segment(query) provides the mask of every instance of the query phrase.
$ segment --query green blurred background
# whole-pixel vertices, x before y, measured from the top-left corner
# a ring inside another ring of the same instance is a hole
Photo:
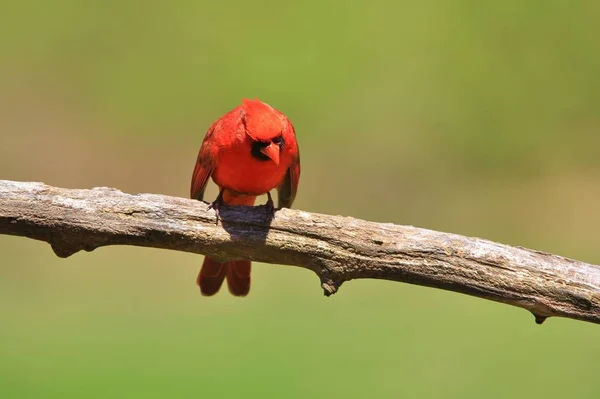
[[[600,5],[597,1],[519,0],[488,2],[431,0],[418,2],[248,1],[217,2],[51,1],[3,1],[0,16],[0,178],[82,188],[109,186],[128,192],[151,192],[187,197],[192,168],[204,133],[213,121],[247,97],[258,97],[286,113],[297,127],[304,167],[296,208],[448,231],[543,250],[599,264],[600,128]],[[194,284],[202,256],[134,247],[109,247],[59,260],[47,244],[16,237],[0,236],[0,398],[333,397],[481,398],[538,397],[599,398],[600,327],[566,319],[550,319],[541,327],[523,310],[453,293],[385,281],[351,281],[333,298],[323,298],[316,276],[305,269],[256,264],[252,292],[246,299],[231,298],[225,291],[213,298],[202,298]]]

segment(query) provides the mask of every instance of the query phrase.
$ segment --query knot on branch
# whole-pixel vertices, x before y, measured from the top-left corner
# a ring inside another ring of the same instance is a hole
[[[338,283],[330,279],[326,278],[321,278],[321,286],[323,290],[325,296],[329,297],[330,296],[336,293],[341,285],[341,283]]]

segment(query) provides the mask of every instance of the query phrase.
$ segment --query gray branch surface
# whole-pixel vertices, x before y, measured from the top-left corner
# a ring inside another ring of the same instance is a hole
[[[313,271],[319,276],[326,296],[335,293],[344,281],[365,278],[384,279],[450,290],[516,306],[530,310],[540,325],[547,317],[558,316],[600,323],[600,266],[589,264],[542,252],[500,244],[486,240],[406,226],[365,221],[348,217],[333,216],[288,209],[278,210],[270,221],[264,207],[221,207],[221,220],[217,225],[215,211],[207,209],[207,203],[181,198],[150,194],[131,195],[112,188],[76,189],[57,188],[40,183],[6,181],[0,180],[0,234],[22,236],[48,242],[58,257],[67,257],[81,250],[91,251],[99,247],[110,245],[131,245],[168,249],[208,255],[219,260],[240,259],[304,267]]]

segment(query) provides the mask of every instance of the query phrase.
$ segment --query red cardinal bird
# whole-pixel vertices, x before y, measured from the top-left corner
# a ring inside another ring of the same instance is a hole
[[[253,206],[258,195],[268,194],[267,208],[271,212],[275,211],[269,190],[278,188],[278,207],[291,207],[297,191],[300,174],[300,166],[299,151],[293,125],[284,114],[258,100],[243,100],[242,104],[217,120],[207,132],[198,155],[191,183],[191,199],[202,200],[209,177],[219,186],[219,196],[209,207],[215,208],[218,222],[218,208],[221,204]],[[239,260],[220,263],[206,256],[198,277],[197,282],[203,295],[210,296],[218,292],[226,277],[230,293],[236,296],[246,296],[250,288],[251,261]]]

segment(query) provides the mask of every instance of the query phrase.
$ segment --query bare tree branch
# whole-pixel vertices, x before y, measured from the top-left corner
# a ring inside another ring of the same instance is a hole
[[[398,225],[369,222],[348,217],[333,216],[286,209],[277,211],[273,220],[267,220],[265,207],[224,207],[221,211],[222,221],[217,225],[214,210],[207,210],[206,203],[181,198],[149,194],[130,195],[111,188],[96,188],[89,190],[63,189],[38,183],[5,181],[0,180],[0,233],[27,237],[48,242],[59,257],[67,257],[81,250],[91,251],[98,247],[110,245],[133,245],[168,249],[209,255],[217,259],[247,259],[263,262],[299,266],[312,270],[319,276],[326,296],[335,293],[344,281],[363,278],[385,279],[445,289],[521,307],[532,312],[540,325],[549,316],[559,316],[600,323],[600,267],[542,252],[504,245],[486,240]]]

